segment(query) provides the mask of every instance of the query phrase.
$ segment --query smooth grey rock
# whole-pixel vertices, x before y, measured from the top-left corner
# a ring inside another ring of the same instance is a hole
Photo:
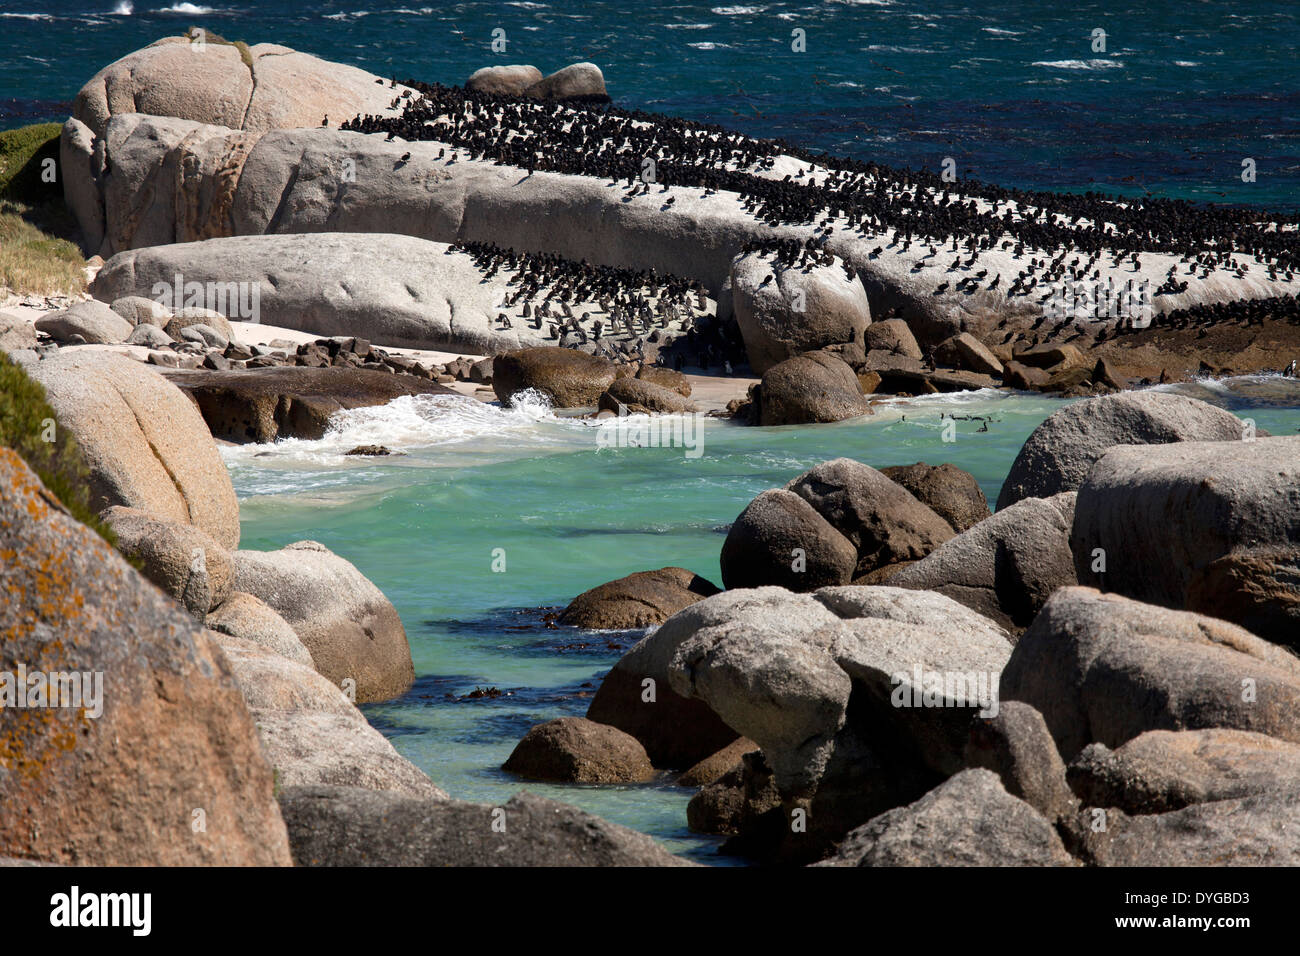
[[[156,349],[160,350],[169,347],[173,341],[169,335],[160,327],[147,322],[137,324],[126,340],[127,344],[145,346],[151,349]]]
[[[911,805],[889,811],[849,833],[834,855],[818,865],[824,866],[1076,866],[1050,824],[1026,803],[1007,793],[996,774],[981,768],[959,773]]]
[[[1146,731],[1221,728],[1255,731],[1300,744],[1300,660],[1284,649],[1255,636],[1236,625],[1189,612],[1174,611],[1081,587],[1070,587],[1055,593],[1020,640],[1002,674],[1002,699],[1024,701],[1041,711],[1064,759],[1070,762],[1088,743],[1099,742],[1115,748]]]
[[[227,549],[237,546],[239,539],[239,508],[226,467],[197,408],[172,384],[145,365],[120,355],[102,352],[64,351],[29,367],[29,374],[42,385],[62,427],[72,432],[90,471],[91,507],[98,511],[117,504],[137,508],[169,521],[195,525]]]
[[[830,265],[818,264],[809,268],[782,265],[773,253],[754,252],[740,255],[732,264],[730,277],[735,314],[744,342],[750,365],[758,376],[790,357],[840,343],[861,342],[864,331],[871,322],[870,308],[865,290],[856,276],[847,275],[841,262]]]
[[[1078,583],[1068,539],[1073,518],[1075,492],[1068,492],[1045,499],[1027,499],[1016,503],[943,543],[927,556],[888,578],[891,586],[936,591],[950,597],[1014,632],[1028,625],[1051,594],[1058,588]]]
[[[759,425],[770,426],[821,423],[830,423],[871,414],[870,406],[862,394],[852,368],[836,355],[826,351],[814,351],[788,358],[771,367],[764,373],[759,388]]]
[[[453,800],[432,800],[346,787],[289,787],[280,794],[280,804],[297,866],[548,866],[666,866],[690,864],[660,848],[650,837],[600,819],[575,808],[524,791],[500,807]]]
[[[117,344],[125,341],[132,331],[132,325],[103,303],[91,300],[77,303],[69,308],[45,315],[35,321],[34,326],[36,332],[46,334],[57,342],[71,342],[77,335],[85,344]]]
[[[849,583],[858,562],[858,553],[853,544],[803,498],[788,490],[773,489],[761,493],[745,508],[732,525],[723,544],[720,560],[724,587],[730,589],[775,585],[794,591],[811,591],[824,586]]]
[[[517,96],[524,94],[525,90],[542,80],[544,76],[537,67],[529,65],[496,65],[478,69],[467,80],[465,84],[467,89],[489,94]]]
[[[351,680],[357,703],[391,699],[409,690],[415,676],[405,631],[396,610],[382,592],[353,565],[315,541],[300,541],[274,552],[236,551],[231,553],[235,571],[233,589],[254,595],[275,610],[292,628],[310,652],[317,670],[338,687]]]
[[[203,621],[211,609],[230,595],[233,570],[228,551],[197,527],[164,520],[138,509],[112,506],[101,515],[116,535],[118,550],[125,556],[141,564],[143,574],[180,603],[196,620]]]
[[[1044,498],[1063,492],[1077,490],[1093,465],[1113,446],[1124,444],[1156,444],[1184,441],[1239,441],[1245,433],[1245,424],[1230,413],[1198,400],[1166,393],[1147,391],[1108,395],[1072,403],[1047,418],[1030,434],[1013,464],[996,502],[999,511],[1018,501],[1033,497]]]
[[[310,653],[289,624],[268,605],[253,595],[243,592],[233,591],[206,616],[205,625],[210,630],[258,645],[295,662],[314,669],[315,665]]]
[[[542,343],[542,333],[523,328],[498,332],[491,327],[507,289],[503,280],[486,282],[468,254],[406,235],[339,233],[303,235],[240,236],[127,251],[112,257],[97,276],[91,290],[100,299],[147,293],[158,282],[172,283],[175,272],[222,292],[228,318],[243,319],[256,288],[258,322],[325,336],[361,336],[393,346],[493,353]],[[217,331],[228,338],[236,338],[218,325]]]
[[[1167,607],[1192,610],[1234,622],[1275,643],[1300,649],[1300,437],[1269,437],[1248,441],[1182,442],[1154,447],[1126,446],[1113,448],[1094,465],[1079,491],[1071,537],[1080,582]]]

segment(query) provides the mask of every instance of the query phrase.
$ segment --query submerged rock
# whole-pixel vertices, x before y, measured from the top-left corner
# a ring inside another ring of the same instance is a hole
[[[711,582],[683,568],[668,567],[652,571],[638,572],[593,588],[577,596],[560,615],[560,623],[591,629],[633,629],[658,625],[684,607],[720,591]]]
[[[558,718],[532,727],[516,747],[502,767],[506,771],[531,779],[570,783],[604,784],[644,782],[653,778],[655,772],[643,747],[635,738],[613,727],[583,718]]]

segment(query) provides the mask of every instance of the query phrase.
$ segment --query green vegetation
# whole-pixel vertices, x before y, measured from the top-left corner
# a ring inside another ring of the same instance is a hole
[[[51,295],[76,293],[84,290],[84,258],[72,240],[77,236],[77,225],[62,198],[62,181],[47,182],[43,173],[49,166],[48,160],[58,161],[60,123],[46,123],[0,132],[0,286],[21,294]]]
[[[219,45],[233,46],[239,51],[241,59],[246,67],[252,70],[253,66],[253,58],[248,44],[243,41],[229,41],[216,34],[198,27],[191,27],[185,35],[192,43],[202,37],[203,42]]]
[[[91,528],[112,545],[116,544],[115,536],[91,509],[89,502],[89,475],[75,440],[69,431],[58,424],[53,410],[48,404],[43,387],[31,379],[22,368],[0,352],[0,445],[12,448],[28,465],[74,518]]]

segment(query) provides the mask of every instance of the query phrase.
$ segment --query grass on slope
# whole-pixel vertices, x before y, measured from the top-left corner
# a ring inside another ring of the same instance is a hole
[[[62,198],[61,172],[57,166],[61,123],[45,123],[0,132],[0,288],[20,294],[51,295],[76,293],[85,290],[84,259],[72,239],[78,234],[75,221]],[[49,169],[55,170],[55,181],[47,182]]]

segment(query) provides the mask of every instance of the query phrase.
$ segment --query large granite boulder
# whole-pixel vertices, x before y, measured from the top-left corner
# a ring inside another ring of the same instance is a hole
[[[301,235],[245,235],[183,242],[190,236],[173,232],[161,240],[168,244],[117,252],[100,271],[90,289],[97,298],[108,302],[126,296],[154,296],[157,287],[176,298],[175,275],[182,275],[186,285],[201,283],[204,306],[235,320],[252,321],[327,336],[361,336],[390,346],[486,353],[541,344],[542,336],[520,326],[513,330],[494,329],[497,305],[507,295],[504,279],[486,282],[470,256],[445,244],[404,235],[334,232]]]
[[[530,728],[501,768],[524,778],[569,783],[602,784],[638,783],[652,779],[656,775],[643,746],[632,736],[613,727],[583,718],[568,717],[551,720]]]
[[[680,644],[700,631],[715,626],[758,626],[801,630],[834,623],[837,618],[813,598],[777,588],[724,592],[684,608],[626,653],[604,679],[588,711],[587,718],[614,726],[641,740],[655,766],[687,768],[731,743],[740,735],[704,702],[675,692],[668,671]]]
[[[319,785],[361,787],[435,799],[448,799],[420,769],[397,753],[392,744],[371,725],[339,688],[309,667],[239,638],[219,634],[216,638],[226,656],[257,726],[257,731],[279,787]]]
[[[295,662],[314,669],[314,663],[310,653],[289,624],[263,601],[248,593],[233,591],[206,616],[205,625],[209,630],[257,645]]]
[[[116,505],[140,509],[168,521],[195,525],[226,549],[237,546],[239,538],[239,509],[226,468],[199,412],[178,389],[159,374],[124,356],[100,352],[72,354],[64,351],[29,367],[29,375],[42,385],[62,427],[72,432],[90,471],[91,507],[98,511]]]
[[[230,596],[233,571],[228,551],[198,528],[156,518],[146,511],[116,506],[104,511],[103,520],[113,529],[118,550],[129,559],[138,563],[146,577],[179,602],[196,620],[203,621],[210,611]]]
[[[1125,444],[1158,444],[1183,441],[1238,441],[1247,433],[1245,424],[1229,412],[1191,398],[1158,392],[1128,392],[1083,400],[1066,406],[1043,421],[1026,440],[1011,468],[997,500],[998,511],[1025,498],[1045,498],[1080,487],[1092,466],[1111,446]]]
[[[964,532],[990,515],[987,499],[973,475],[948,463],[934,466],[919,462],[908,466],[893,466],[880,469],[881,473],[901,486],[947,521],[956,533]]]
[[[1236,623],[1265,638],[1300,650],[1300,436],[1229,442],[1183,442],[1155,447],[1126,446],[1113,448],[1095,464],[1079,491],[1071,539],[1080,582],[1167,607],[1192,610]]]
[[[331,418],[341,410],[385,404],[404,395],[456,395],[452,389],[413,375],[398,375],[369,368],[322,367],[263,368],[217,371],[201,370],[168,372],[167,378],[192,398],[213,436],[227,441],[265,443],[285,438],[318,439],[326,434]]]
[[[846,273],[842,261],[801,267],[798,262],[784,263],[772,252],[753,252],[740,255],[733,263],[730,276],[734,310],[750,365],[759,376],[776,364],[800,354],[843,343],[862,342],[863,333],[872,320],[866,292],[857,276]]]
[[[609,100],[602,71],[595,64],[583,61],[569,65],[535,82],[524,90],[524,95],[540,99],[557,100],[577,99],[588,100]]]
[[[552,867],[561,866],[673,866],[687,863],[659,847],[650,837],[600,819],[576,808],[528,793],[520,793],[500,807],[455,800],[433,800],[349,787],[287,787],[279,796],[295,864],[302,866]]]
[[[66,309],[44,315],[34,322],[35,332],[46,334],[56,342],[63,344],[117,344],[125,341],[134,327],[104,303],[92,300],[77,303]]]
[[[1252,731],[1300,743],[1300,662],[1293,654],[1230,623],[1188,612],[1174,611],[1081,587],[1069,587],[1054,593],[1017,645],[1001,677],[1002,698],[1027,702],[1041,712],[1067,762],[1093,741],[1114,749],[1146,731],[1223,728]]]
[[[1013,632],[1027,627],[1044,603],[1057,588],[1078,584],[1069,543],[1075,493],[1068,492],[1045,499],[1026,499],[998,512],[942,544],[927,556],[888,578],[890,586],[937,591],[990,618]]]
[[[1086,807],[1116,807],[1129,814],[1165,813],[1198,803],[1237,799],[1261,794],[1291,792],[1300,776],[1300,744],[1252,732],[1215,728],[1199,730],[1145,732],[1113,750],[1100,743],[1089,744],[1073,761],[1067,771],[1069,783]]]
[[[9,681],[0,722],[0,847],[19,858],[87,866],[234,865],[271,866],[291,863],[284,827],[274,801],[272,772],[256,738],[256,731],[223,653],[181,609],[135,571],[100,537],[68,516],[14,452],[0,448],[0,545],[7,598],[0,605],[0,673],[27,675],[18,688]]]
[[[333,125],[360,114],[394,115],[388,104],[406,88],[392,89],[372,74],[351,66],[330,62],[275,44],[228,43],[214,34],[198,31],[182,37],[165,37],[112,63],[95,74],[75,96],[72,116],[100,135],[111,117],[122,112],[174,117],[257,132],[280,128],[319,127],[327,115]]]
[[[794,591],[812,591],[825,586],[849,583],[858,562],[858,552],[851,542],[802,497],[788,490],[764,491],[751,501],[733,523],[723,544],[720,560],[724,587],[730,589],[775,585]]]
[[[530,65],[519,65],[497,65],[481,68],[470,75],[465,84],[466,88],[478,92],[496,95],[518,96],[543,79],[543,75],[537,67]]]
[[[770,426],[835,422],[872,413],[870,406],[862,394],[854,371],[840,358],[826,351],[815,351],[795,356],[770,367],[763,376],[758,390],[759,402],[759,425]]]
[[[493,359],[492,388],[503,403],[509,404],[517,392],[532,390],[545,396],[552,405],[559,408],[592,407],[615,380],[615,367],[609,360],[575,350],[556,347],[539,347],[498,354]]]
[[[889,811],[851,832],[833,855],[818,866],[1076,866],[1052,826],[1029,805],[1006,792],[996,774],[981,768],[959,773],[911,805]]]
[[[631,629],[655,626],[688,605],[719,592],[717,587],[705,579],[683,568],[669,567],[651,571],[637,572],[593,588],[577,596],[561,614],[559,623],[592,629]]]
[[[252,594],[274,609],[292,628],[310,652],[316,669],[336,685],[352,687],[356,703],[390,699],[406,692],[414,681],[414,670],[406,634],[396,610],[380,590],[350,563],[315,541],[300,541],[274,552],[236,551],[231,554],[235,572],[233,590]]]
[[[857,549],[858,555],[854,576],[860,576],[887,565],[920,560],[954,536],[950,524],[904,488],[870,466],[847,458],[838,458],[823,463],[787,483],[786,489],[804,499]]]

